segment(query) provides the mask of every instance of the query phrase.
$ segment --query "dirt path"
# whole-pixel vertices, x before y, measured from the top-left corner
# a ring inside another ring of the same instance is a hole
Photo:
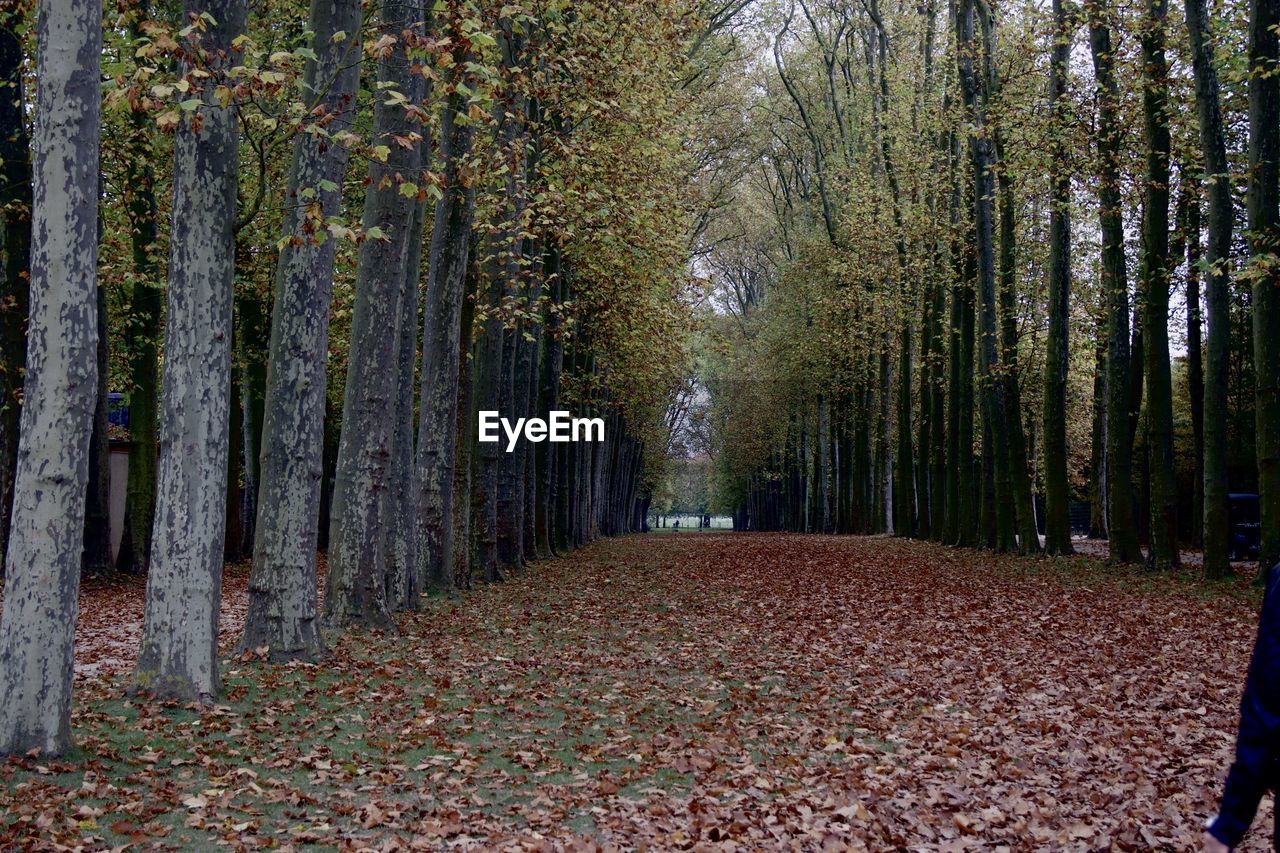
[[[588,841],[676,848],[711,842],[729,849],[837,845],[874,849],[1189,849],[1197,838],[1229,759],[1236,705],[1253,627],[1251,602],[1173,579],[1109,574],[1082,560],[1021,562],[894,540],[706,533],[696,536],[647,536],[600,542],[568,558],[538,565],[506,584],[431,602],[425,613],[405,619],[398,637],[350,637],[322,667],[264,668],[229,665],[227,707],[198,720],[189,712],[152,713],[121,701],[111,684],[90,678],[75,722],[84,754],[72,762],[0,768],[0,846],[38,839],[106,846],[145,839],[174,845],[291,843],[545,846]],[[1255,830],[1244,850],[1264,850],[1266,833]]]

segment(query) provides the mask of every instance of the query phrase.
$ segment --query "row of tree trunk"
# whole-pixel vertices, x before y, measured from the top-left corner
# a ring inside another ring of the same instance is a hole
[[[951,168],[951,245],[937,247],[922,294],[902,287],[904,317],[895,360],[886,334],[877,353],[851,357],[852,390],[834,396],[818,392],[792,417],[785,444],[749,481],[734,524],[747,529],[870,533],[889,532],[1000,551],[1071,553],[1066,425],[1068,334],[1071,300],[1071,186],[1065,132],[1053,136],[1048,277],[1048,335],[1040,448],[1034,447],[1034,423],[1022,421],[1017,356],[1014,186],[1004,169],[1002,129],[989,121],[986,109],[1002,83],[994,67],[996,18],[985,0],[961,0],[953,6],[957,74],[966,136],[951,131],[938,145],[939,162]],[[1187,0],[1186,18],[1194,72],[1208,197],[1207,240],[1202,253],[1198,176],[1184,169],[1172,224],[1166,0],[1147,2],[1140,36],[1146,164],[1136,291],[1129,285],[1121,189],[1122,125],[1111,12],[1101,0],[1092,0],[1077,13],[1055,0],[1048,91],[1053,120],[1061,130],[1069,120],[1065,96],[1072,35],[1082,21],[1087,26],[1097,94],[1096,175],[1101,249],[1102,303],[1095,404],[1092,535],[1108,536],[1114,563],[1144,561],[1139,530],[1149,531],[1147,563],[1162,570],[1180,565],[1178,490],[1174,473],[1173,400],[1168,323],[1172,270],[1187,261],[1188,359],[1195,452],[1195,543],[1204,542],[1206,572],[1217,577],[1229,571],[1227,409],[1232,201],[1217,77],[1204,3]],[[1253,0],[1250,11],[1249,236],[1252,261],[1240,278],[1252,287],[1259,482],[1262,504],[1262,565],[1280,562],[1280,285],[1277,182],[1280,109],[1275,0]],[[890,145],[876,117],[889,100],[882,20],[873,4],[868,66],[876,70],[872,101],[873,131],[880,136],[880,169],[894,210],[903,282],[911,280]],[[1044,519],[1037,518],[1031,467],[1043,460]],[[1146,447],[1144,501],[1134,490],[1135,447]],[[1201,333],[1201,280],[1206,283],[1208,331]],[[912,365],[914,318],[919,317],[919,365]],[[925,41],[925,68],[932,68],[931,43]],[[792,99],[801,102],[777,59]]]
[[[469,23],[458,5],[386,0],[378,8],[377,81],[345,392],[341,413],[325,412],[325,372],[336,249],[329,225],[342,212],[349,145],[340,140],[356,125],[362,5],[356,0],[317,0],[311,7],[312,54],[304,73],[305,112],[316,125],[294,137],[259,425],[242,425],[262,451],[245,450],[245,487],[256,490],[249,610],[241,646],[276,660],[314,659],[326,650],[323,629],[363,626],[394,630],[394,613],[418,607],[422,591],[496,580],[597,538],[642,528],[647,502],[639,495],[645,449],[606,392],[587,330],[570,335],[562,320],[576,283],[555,237],[530,234],[523,213],[546,120],[517,84],[537,54],[525,29],[499,12],[500,65],[491,127],[507,186],[482,228],[476,220],[476,118],[471,94],[481,85]],[[31,229],[22,228],[20,205],[6,222],[6,260],[19,262],[23,235],[32,235],[26,381],[15,457],[16,485],[0,646],[0,754],[69,748],[72,647],[95,425],[105,417],[101,291],[96,285],[100,7],[94,0],[44,0],[41,13]],[[225,97],[246,17],[245,0],[186,0],[189,27],[177,58],[191,87],[174,140],[174,192],[159,411],[135,408],[129,552],[148,569],[145,620],[133,685],[138,694],[207,704],[219,696],[218,621],[234,461],[232,356],[238,149],[236,106]],[[476,440],[477,412],[497,409],[505,418],[547,416],[568,404],[607,423],[603,440],[505,446]],[[131,300],[147,322],[157,322],[154,175],[140,161],[128,201],[138,278]],[[130,371],[143,393],[157,382],[158,348],[144,344],[134,352]],[[440,43],[452,52],[433,93],[420,58]],[[327,523],[328,566],[322,611],[317,594],[321,522]],[[425,161],[434,147],[443,184],[432,207]],[[325,418],[342,419],[335,453],[326,453]],[[14,75],[9,41],[0,36],[0,69]],[[429,138],[431,105],[440,104],[438,139]],[[5,167],[22,159],[9,156],[22,139],[5,138]],[[5,287],[25,295],[24,268]],[[50,49],[50,33],[80,41]],[[565,387],[589,389],[565,400]]]

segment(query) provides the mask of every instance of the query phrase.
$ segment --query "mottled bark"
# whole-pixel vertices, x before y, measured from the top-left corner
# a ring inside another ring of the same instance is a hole
[[[423,560],[426,585],[443,589],[452,585],[454,514],[467,514],[467,496],[454,493],[455,465],[458,449],[459,378],[464,294],[468,270],[475,191],[463,168],[472,148],[473,125],[455,120],[466,112],[467,97],[449,90],[441,112],[439,168],[444,180],[443,194],[435,206],[429,254],[424,323],[417,456],[417,504],[420,515],[419,559]],[[460,47],[455,52],[453,68],[463,69],[468,56]],[[450,79],[449,86],[463,81]]]
[[[276,272],[262,430],[253,563],[249,585],[249,606],[242,646],[251,649],[265,646],[271,659],[313,659],[323,651],[323,640],[317,628],[316,556],[321,518],[327,349],[336,241],[324,228],[326,218],[339,214],[348,159],[347,148],[330,137],[350,127],[355,117],[361,11],[359,0],[313,0],[308,23],[315,57],[304,68],[303,94],[323,119],[327,134],[299,133],[294,141],[287,198],[292,201]]]
[[[394,610],[416,610],[423,587],[423,572],[417,549],[419,541],[414,469],[415,459],[415,429],[414,404],[419,321],[421,268],[425,203],[418,203],[415,208],[408,251],[405,260],[400,301],[402,315],[397,346],[396,380],[390,485],[385,495],[387,524],[386,565],[387,601]]]
[[[12,518],[7,554],[8,569],[0,628],[0,754],[21,754],[33,749],[55,755],[71,748],[70,715],[73,667],[73,635],[76,616],[91,422],[96,395],[96,291],[101,25],[102,6],[92,0],[43,0],[37,24],[37,73],[41,83],[36,94],[32,178],[32,239],[30,247],[30,304],[24,394]]]
[[[1205,573],[1210,577],[1223,577],[1229,570],[1229,545],[1227,444],[1228,386],[1230,367],[1230,274],[1229,261],[1233,215],[1223,116],[1220,107],[1219,86],[1205,0],[1186,0],[1186,18],[1190,42],[1207,194],[1207,236],[1205,248],[1205,272],[1207,325],[1203,406],[1204,452],[1203,487],[1203,540]]]
[[[31,155],[25,122],[22,71],[23,49],[17,34],[26,6],[20,3],[0,12],[0,225],[3,229],[4,268],[0,283],[0,577],[3,577],[14,494],[21,412],[22,373],[27,351],[26,331],[29,306],[29,267],[32,191]]]
[[[494,107],[497,153],[504,163],[505,190],[495,210],[494,235],[486,271],[490,279],[489,310],[479,348],[481,359],[477,367],[478,409],[497,411],[508,417],[514,414],[514,389],[516,328],[512,327],[506,314],[519,297],[524,243],[521,222],[524,206],[527,141],[523,117],[527,108],[513,80],[524,60],[524,40],[508,19],[499,22],[498,41],[501,53],[503,81]],[[521,564],[520,537],[514,491],[515,452],[508,453],[501,442],[479,444],[479,497],[482,502],[482,525],[478,532],[478,559],[486,580],[496,580]]]
[[[373,143],[390,148],[386,161],[371,160],[362,223],[367,236],[360,247],[332,513],[324,611],[325,622],[332,626],[393,627],[385,589],[387,535],[392,521],[386,517],[385,493],[391,482],[388,469],[392,462],[393,411],[398,389],[397,373],[402,285],[411,240],[417,237],[413,229],[416,201],[401,191],[403,181],[417,182],[421,163],[421,144],[400,145],[395,139],[421,133],[421,125],[405,106],[382,96],[374,102]],[[381,9],[381,34],[397,40],[378,60],[378,79],[411,99],[415,88],[404,33],[424,18],[423,6],[418,1],[384,0]]]
[[[134,678],[135,689],[162,698],[208,703],[220,695],[217,642],[224,541],[234,262],[234,226],[238,165],[236,108],[219,104],[214,88],[237,59],[231,43],[244,28],[246,0],[187,0],[185,10],[189,18],[206,13],[214,20],[192,32],[184,73],[200,67],[212,75],[192,81],[200,87],[198,108],[184,113],[174,143],[174,178],[155,523],[148,579],[143,633]]]

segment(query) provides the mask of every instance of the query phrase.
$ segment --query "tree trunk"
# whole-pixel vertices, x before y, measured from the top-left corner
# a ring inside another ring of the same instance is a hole
[[[270,321],[261,298],[247,287],[237,288],[233,305],[238,324],[236,331],[236,361],[241,368],[240,385],[241,397],[231,403],[241,407],[241,472],[243,483],[241,493],[240,534],[237,547],[238,553],[252,553],[255,548],[257,507],[261,478],[260,472],[270,340]],[[240,264],[246,265],[252,262],[242,253]]]
[[[213,701],[221,691],[217,662],[217,628],[221,594],[227,462],[235,211],[238,161],[235,108],[219,104],[214,88],[234,61],[231,44],[242,30],[247,10],[244,0],[186,1],[187,18],[208,13],[199,44],[209,57],[196,109],[184,113],[175,138],[173,201],[155,528],[149,570],[143,634],[134,676],[135,689],[159,697],[204,703]]]
[[[501,385],[505,382],[503,356],[504,321],[501,313],[505,290],[505,266],[492,260],[485,264],[486,292],[484,299],[488,312],[477,343],[475,365],[475,393],[477,411],[500,411]],[[505,575],[499,563],[497,547],[498,535],[498,467],[504,449],[500,435],[496,442],[476,442],[477,476],[474,485],[478,510],[475,516],[477,548],[476,553],[476,570],[482,579],[488,582],[501,581]],[[487,248],[495,257],[505,249],[505,241],[501,240]]]
[[[159,351],[164,291],[159,275],[157,238],[159,213],[155,190],[154,152],[152,143],[153,121],[141,108],[129,114],[129,154],[126,161],[125,210],[129,222],[134,276],[130,291],[126,338],[129,357],[130,383],[128,398],[130,443],[127,482],[127,527],[124,536],[130,548],[120,556],[119,563],[132,572],[145,575],[149,561],[155,509],[160,378]],[[136,7],[129,31],[135,41],[143,37],[139,24],[149,8],[145,2]]]
[[[417,511],[414,475],[415,448],[414,441],[414,402],[420,297],[421,266],[425,209],[425,203],[418,203],[415,208],[404,272],[402,276],[401,313],[396,369],[397,381],[394,414],[390,487],[385,494],[386,506],[385,513],[389,524],[387,550],[387,600],[395,610],[415,610],[423,587],[423,574],[418,552]]]
[[[1028,461],[1035,455],[1028,452],[1027,434],[1022,421],[1022,400],[1018,366],[1016,231],[1014,181],[1005,168],[998,173],[1000,200],[1000,237],[998,305],[1000,326],[999,373],[997,379],[1001,384],[1004,397],[1004,421],[997,427],[1004,433],[1004,448],[1008,488],[1004,499],[1011,509],[1012,517],[1007,523],[1012,525],[1017,535],[1016,549],[1023,554],[1040,553],[1040,542],[1034,502],[1033,483]],[[996,131],[996,150],[998,159],[1003,162],[1005,158],[1001,133]]]
[[[1201,292],[1200,286],[1201,242],[1200,185],[1199,177],[1190,174],[1184,169],[1181,175],[1184,217],[1178,226],[1185,242],[1187,268],[1186,279],[1187,331],[1187,377],[1193,435],[1193,499],[1191,533],[1192,545],[1203,545],[1204,491],[1204,381]]]
[[[1093,539],[1108,539],[1107,528],[1107,412],[1108,404],[1106,374],[1107,366],[1105,300],[1104,293],[1095,323],[1095,353],[1093,395],[1093,414],[1090,473],[1089,481],[1091,509],[1089,537]]]
[[[4,576],[6,554],[13,505],[21,413],[22,374],[27,350],[26,332],[29,307],[29,277],[32,189],[31,153],[25,124],[22,68],[23,48],[17,35],[27,4],[14,3],[0,13],[0,87],[9,93],[0,98],[0,214],[3,230],[4,269],[0,287],[0,577]]]
[[[1141,40],[1145,68],[1143,97],[1147,144],[1147,167],[1142,246],[1142,277],[1144,321],[1144,349],[1147,395],[1147,444],[1151,475],[1150,522],[1150,560],[1153,568],[1164,569],[1181,566],[1178,540],[1177,507],[1178,496],[1174,468],[1172,383],[1169,360],[1169,226],[1170,136],[1168,115],[1167,64],[1165,53],[1166,0],[1149,0]]]
[[[1280,561],[1280,31],[1280,0],[1251,0],[1249,59],[1252,72],[1249,84],[1249,167],[1248,217],[1253,303],[1254,368],[1256,379],[1256,439],[1261,517],[1260,579],[1265,579],[1270,568]]]
[[[560,308],[566,288],[565,276],[559,247],[550,242],[545,270],[550,298],[545,326],[544,350],[539,371],[539,392],[538,409],[543,418],[558,407],[560,373],[563,366],[563,344]],[[563,457],[558,445],[543,441],[537,447],[539,482],[538,516],[537,520],[539,549],[554,557],[565,545],[560,536],[557,489]]]
[[[455,464],[459,450],[459,393],[460,359],[469,349],[461,347],[464,294],[469,267],[470,241],[476,189],[465,179],[464,165],[471,153],[473,124],[456,120],[467,111],[467,98],[461,93],[449,92],[440,116],[440,170],[444,179],[443,196],[436,202],[429,252],[421,362],[422,367],[417,455],[417,509],[420,514],[418,553],[423,562],[426,585],[443,589],[453,585],[455,514],[467,515],[469,494],[455,493]],[[468,52],[455,46],[453,67],[458,74],[468,61]]]
[[[1099,206],[1102,241],[1102,288],[1107,308],[1107,443],[1108,519],[1110,558],[1113,563],[1139,563],[1142,558],[1134,515],[1132,484],[1132,446],[1130,420],[1130,304],[1125,263],[1120,181],[1120,128],[1117,114],[1118,86],[1114,74],[1111,35],[1103,0],[1091,0],[1086,9],[1089,18],[1090,38],[1098,95]]]
[[[1208,213],[1206,251],[1206,296],[1208,329],[1205,344],[1205,368],[1203,406],[1204,453],[1203,488],[1203,537],[1205,573],[1213,579],[1229,573],[1229,546],[1227,442],[1228,392],[1230,365],[1230,276],[1229,259],[1233,214],[1223,117],[1220,109],[1219,88],[1205,0],[1186,0],[1186,16],[1191,49],[1207,194]]]
[[[109,505],[110,497],[110,472],[107,386],[108,374],[107,309],[106,290],[99,285],[96,295],[97,349],[97,385],[92,434],[89,449],[89,473],[86,495],[84,546],[82,556],[82,574],[104,574],[112,568],[111,554]]]
[[[1045,550],[1052,555],[1072,554],[1069,508],[1068,452],[1066,433],[1066,397],[1069,356],[1069,317],[1071,278],[1070,183],[1066,145],[1058,141],[1050,163],[1051,203],[1049,245],[1049,321],[1044,385],[1043,430],[1045,498]],[[1056,136],[1066,133],[1065,106],[1068,64],[1072,38],[1064,0],[1052,0],[1055,27],[1050,73],[1050,105]],[[1097,477],[1100,472],[1095,468],[1091,475]]]
[[[417,182],[421,164],[421,142],[401,146],[394,137],[407,138],[421,127],[404,105],[379,97],[374,106],[373,143],[389,148],[385,161],[370,160],[363,221],[366,238],[360,245],[337,471],[333,500],[324,615],[326,625],[393,628],[386,595],[386,549],[391,520],[385,516],[385,493],[391,483],[393,417],[398,388],[398,343],[403,312],[400,305],[410,243],[421,235],[414,233],[416,199],[401,191],[406,182]],[[413,102],[415,83],[403,33],[423,21],[423,5],[417,0],[383,0],[380,16],[381,34],[397,40],[379,58],[377,79]]]
[[[446,519],[452,528],[449,576],[456,587],[469,588],[471,584],[473,545],[472,541],[474,452],[476,413],[474,405],[474,361],[473,344],[475,324],[475,305],[479,290],[479,265],[474,258],[467,266],[460,331],[458,367],[455,434],[457,438],[452,469],[453,473],[452,492],[455,497],[455,504],[451,519]]]
[[[34,749],[57,755],[71,748],[70,713],[73,669],[73,635],[76,616],[90,437],[97,382],[96,369],[97,326],[95,318],[102,8],[90,0],[42,0],[38,20],[36,119],[33,152],[29,338],[12,518],[7,551],[8,570],[0,629],[0,754],[22,754]]]

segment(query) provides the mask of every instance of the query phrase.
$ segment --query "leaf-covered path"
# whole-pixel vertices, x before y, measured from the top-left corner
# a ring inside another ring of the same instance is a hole
[[[57,763],[34,758],[0,768],[0,848],[17,843],[211,845],[439,846],[453,844],[560,847],[567,841],[662,848],[714,844],[730,849],[848,846],[858,849],[1137,849],[1190,847],[1210,811],[1230,754],[1236,703],[1253,628],[1251,600],[1184,580],[1112,573],[1087,560],[1018,561],[887,539],[688,533],[605,540],[562,560],[542,563],[507,583],[432,601],[394,637],[347,637],[324,665],[272,669],[237,660],[226,667],[227,704],[202,717],[187,709],[147,709],[121,699],[118,681],[85,678],[75,721],[79,753]],[[1266,834],[1256,829],[1245,849],[1262,850]]]

